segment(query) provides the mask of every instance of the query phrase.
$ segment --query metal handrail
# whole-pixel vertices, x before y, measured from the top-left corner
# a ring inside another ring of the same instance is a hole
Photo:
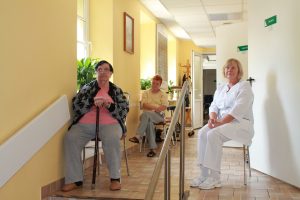
[[[166,159],[166,171],[169,173],[165,173],[165,184],[165,195],[165,200],[170,198],[170,171],[170,164],[167,164],[168,159],[170,163],[170,157],[171,155],[169,149],[171,138],[175,129],[175,125],[179,118],[180,109],[182,113],[181,116],[181,122],[180,145],[180,181],[179,185],[180,189],[179,199],[182,199],[184,195],[183,193],[184,183],[184,135],[185,123],[184,119],[185,109],[185,104],[184,100],[185,96],[189,91],[190,85],[191,85],[190,81],[185,81],[178,100],[176,104],[176,107],[168,130],[158,159],[156,163],[152,177],[145,196],[145,200],[152,200],[154,193],[158,180],[159,176],[164,160]]]

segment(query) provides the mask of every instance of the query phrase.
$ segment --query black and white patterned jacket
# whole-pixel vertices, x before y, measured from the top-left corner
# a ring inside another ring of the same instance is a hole
[[[73,119],[72,125],[76,124],[80,119],[85,114],[90,111],[90,110],[94,104],[94,98],[100,89],[96,80],[93,81],[83,86],[80,90],[72,100],[73,104],[72,106],[74,114]],[[124,134],[125,134],[127,130],[125,124],[126,117],[129,110],[129,104],[121,88],[110,82],[109,83],[109,88],[108,95],[113,99],[114,103],[112,103],[108,109],[109,111],[112,115],[119,123],[122,129],[123,133]]]

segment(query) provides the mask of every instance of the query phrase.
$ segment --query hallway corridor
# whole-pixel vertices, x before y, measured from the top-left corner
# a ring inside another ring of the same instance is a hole
[[[265,200],[269,199],[274,200],[300,200],[300,189],[294,187],[252,169],[252,177],[248,179],[248,185],[244,187],[243,180],[243,166],[242,149],[238,148],[224,148],[223,154],[221,178],[222,180],[222,187],[217,189],[207,191],[189,187],[189,183],[192,178],[197,175],[198,171],[196,164],[196,152],[197,134],[190,138],[186,138],[185,182],[185,190],[190,190],[189,200]],[[100,199],[143,199],[147,189],[156,161],[158,157],[152,158],[146,157],[147,149],[140,154],[139,150],[137,145],[129,151],[129,160],[130,174],[129,178],[126,173],[126,167],[124,158],[122,161],[122,190],[113,192],[108,190],[109,182],[108,173],[106,167],[102,165],[100,169],[100,174],[97,178],[96,190],[91,190],[91,180],[92,168],[87,169],[83,188],[78,189],[67,193],[59,192],[46,200],[51,200]],[[179,181],[179,143],[174,147],[172,147],[171,174],[171,200],[178,199]],[[163,171],[162,172],[155,192],[154,199],[159,200],[164,199]]]

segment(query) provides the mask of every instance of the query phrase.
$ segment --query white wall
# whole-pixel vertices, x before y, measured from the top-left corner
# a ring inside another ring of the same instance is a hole
[[[223,77],[222,70],[222,68],[226,61],[230,58],[235,58],[239,60],[243,66],[244,71],[244,75],[243,79],[247,79],[248,77],[247,70],[248,64],[248,60],[247,51],[243,52],[238,52],[237,47],[239,46],[246,45],[248,44],[247,37],[248,37],[247,32],[247,24],[245,23],[238,23],[236,24],[224,25],[217,28],[216,31],[216,49],[217,71],[217,84],[218,84],[225,81]]]
[[[227,81],[224,77],[222,68],[226,61],[230,58],[234,58],[238,59],[241,63],[243,67],[244,75],[242,79],[244,80],[248,78],[248,51],[238,52],[238,46],[248,45],[248,40],[247,23],[241,23],[226,25],[221,26],[216,29],[216,51],[217,73],[217,85]],[[230,141],[225,143],[224,142],[224,146],[236,147],[240,147],[243,145],[234,141]]]
[[[252,156],[251,163],[252,167],[258,170],[296,186],[300,188],[300,161],[299,157],[300,149],[300,125],[299,117],[300,109],[299,105],[300,99],[300,88],[299,84],[300,66],[300,42],[299,38],[300,34],[299,12],[300,8],[300,0],[279,0],[275,1],[271,0],[252,0],[248,1],[249,11],[248,21],[249,65],[249,74],[256,79],[253,86],[255,96],[254,105],[255,133],[253,144],[250,149]],[[269,28],[264,28],[264,20],[274,15],[277,15],[278,23]]]

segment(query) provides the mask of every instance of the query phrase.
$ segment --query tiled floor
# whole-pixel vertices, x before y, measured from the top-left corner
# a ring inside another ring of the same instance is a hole
[[[243,168],[242,149],[236,148],[224,148],[222,164],[222,187],[217,189],[204,191],[196,188],[189,188],[189,181],[199,172],[196,163],[196,135],[190,138],[186,138],[185,180],[185,190],[189,190],[189,200],[265,200],[269,199],[274,200],[300,200],[300,189],[299,189],[256,171],[252,169],[252,177],[248,179],[248,185],[244,187],[243,180]],[[113,192],[108,190],[109,183],[108,173],[104,163],[101,167],[101,173],[97,178],[96,189],[91,190],[91,169],[86,170],[86,177],[83,188],[65,193],[61,192],[57,192],[55,196],[47,198],[50,200],[101,199],[143,199],[149,184],[156,161],[158,157],[152,158],[145,157],[147,152],[140,153],[137,144],[133,152],[129,154],[129,163],[131,176],[127,177],[125,162],[122,163],[122,190]],[[179,144],[172,148],[171,173],[171,199],[178,199],[179,181]],[[162,172],[156,188],[155,194],[153,199],[159,200],[164,198],[163,172]]]

